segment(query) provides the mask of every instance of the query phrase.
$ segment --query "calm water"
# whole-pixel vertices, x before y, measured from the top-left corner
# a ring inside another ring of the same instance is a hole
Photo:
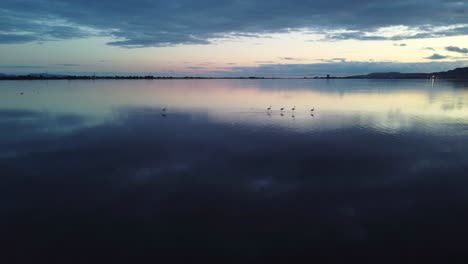
[[[338,262],[358,258],[362,260],[377,259],[376,263],[400,261],[417,258],[431,261],[465,257],[468,241],[468,82],[333,80],[217,80],[103,81],[0,81],[0,238],[3,263],[38,263],[43,260],[53,263],[136,263],[146,260],[172,262],[185,260],[193,264],[196,259],[243,263],[269,263],[273,260],[324,259]],[[265,111],[271,104],[273,111]]]

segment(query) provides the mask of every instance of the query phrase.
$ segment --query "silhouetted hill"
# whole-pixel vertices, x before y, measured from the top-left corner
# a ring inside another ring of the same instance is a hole
[[[446,79],[468,79],[468,67],[463,67],[465,68],[457,68],[453,70],[450,70],[446,72],[431,73],[436,77]]]
[[[468,79],[468,66],[463,68],[459,68],[451,70],[444,72],[422,73],[408,73],[392,72],[372,73],[365,75],[360,75],[345,77],[352,79],[425,79],[429,78],[452,79]]]

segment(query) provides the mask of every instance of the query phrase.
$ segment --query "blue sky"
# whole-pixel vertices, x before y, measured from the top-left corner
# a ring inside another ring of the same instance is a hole
[[[88,73],[93,72],[113,74],[126,73],[149,73],[157,75],[235,76],[239,75],[310,76],[327,74],[340,75],[367,73],[371,71],[387,71],[423,72],[444,70],[468,65],[468,1],[444,0],[403,0],[386,1],[364,0],[349,1],[345,0],[294,0],[290,1],[270,0],[249,0],[227,1],[205,0],[194,1],[188,0],[103,0],[99,1],[83,0],[2,0],[0,4],[0,72],[13,73],[37,72]]]

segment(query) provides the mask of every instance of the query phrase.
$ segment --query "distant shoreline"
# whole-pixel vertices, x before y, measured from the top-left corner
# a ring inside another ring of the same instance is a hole
[[[328,78],[324,77],[165,77],[131,76],[109,76],[111,77],[98,76],[94,77],[90,76],[65,76],[61,77],[45,76],[44,77],[36,76],[32,77],[28,76],[11,76],[7,77],[0,77],[0,80],[249,80],[280,79],[278,80],[285,79],[343,79],[346,77],[332,77]]]
[[[416,80],[431,79],[456,80],[468,80],[468,67],[464,67],[444,72],[424,73],[405,73],[395,72],[373,73],[365,75],[361,75],[338,77],[328,75],[311,77],[307,76],[303,77],[260,77],[256,76],[246,77],[194,77],[190,76],[184,77],[176,77],[168,76],[164,77],[147,75],[149,76],[84,76],[64,75],[42,74],[14,75],[10,75],[0,74],[0,80],[263,80],[267,79],[272,80],[285,79],[287,80],[292,79],[297,80],[301,79],[305,80],[316,79],[370,79],[393,80],[405,80],[412,79]]]
[[[377,78],[355,77],[328,77],[330,78],[322,77],[257,77],[253,78],[245,77],[168,77],[162,78],[156,77],[152,78],[140,77],[24,77],[18,76],[20,77],[0,77],[0,81],[17,80],[29,81],[40,80],[428,80],[432,79],[431,77],[423,78],[395,77],[397,78]],[[433,78],[440,80],[468,80],[468,76],[463,78]]]

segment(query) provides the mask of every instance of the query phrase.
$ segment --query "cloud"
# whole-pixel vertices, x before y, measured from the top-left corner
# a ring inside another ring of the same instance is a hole
[[[434,54],[430,56],[425,58],[425,59],[436,60],[446,59],[450,57],[448,56],[442,55],[435,53]]]
[[[32,35],[12,34],[4,34],[0,33],[0,44],[19,44],[31,42],[37,40],[37,37]]]
[[[420,26],[410,26],[406,25],[388,26],[368,30],[364,29],[350,30],[332,30],[328,32],[318,32],[326,34],[324,40],[348,40],[350,39],[368,41],[388,40],[397,41],[412,39],[418,39],[466,35],[468,34],[468,24],[453,24],[455,25],[443,26],[430,26],[426,25]]]
[[[396,43],[392,45],[395,45],[393,46],[401,47],[405,47],[408,45],[406,43],[402,43],[400,44]]]
[[[345,58],[334,58],[330,59],[320,59],[319,61],[325,62],[328,63],[334,63],[339,62],[344,63],[348,60]]]
[[[454,46],[451,46],[444,48],[448,51],[455,52],[464,54],[468,54],[468,48],[462,48]]]
[[[296,61],[301,61],[304,59],[300,58],[288,57],[282,57],[279,59],[283,60]]]
[[[105,36],[113,38],[108,44],[123,47],[154,47],[187,44],[208,44],[218,39],[265,36],[271,33],[289,32],[296,30],[306,30],[324,34],[328,40],[352,39],[367,40],[401,39],[462,35],[468,34],[468,3],[460,1],[434,0],[397,0],[391,1],[361,0],[356,1],[338,0],[318,0],[314,1],[302,0],[283,1],[277,0],[228,1],[202,0],[198,1],[186,0],[169,1],[125,0],[80,1],[70,0],[57,1],[53,0],[3,0],[0,4],[0,43],[19,43],[77,38],[86,38],[92,36]],[[394,32],[389,34],[388,29]]]
[[[19,10],[11,10],[7,7],[2,7],[3,1],[0,5],[0,44],[19,44],[37,41],[38,42],[44,41],[59,40],[90,37],[97,34],[98,31],[81,25],[69,22],[65,19],[58,19],[55,14],[44,12],[38,15]],[[25,4],[27,7],[28,3]]]

